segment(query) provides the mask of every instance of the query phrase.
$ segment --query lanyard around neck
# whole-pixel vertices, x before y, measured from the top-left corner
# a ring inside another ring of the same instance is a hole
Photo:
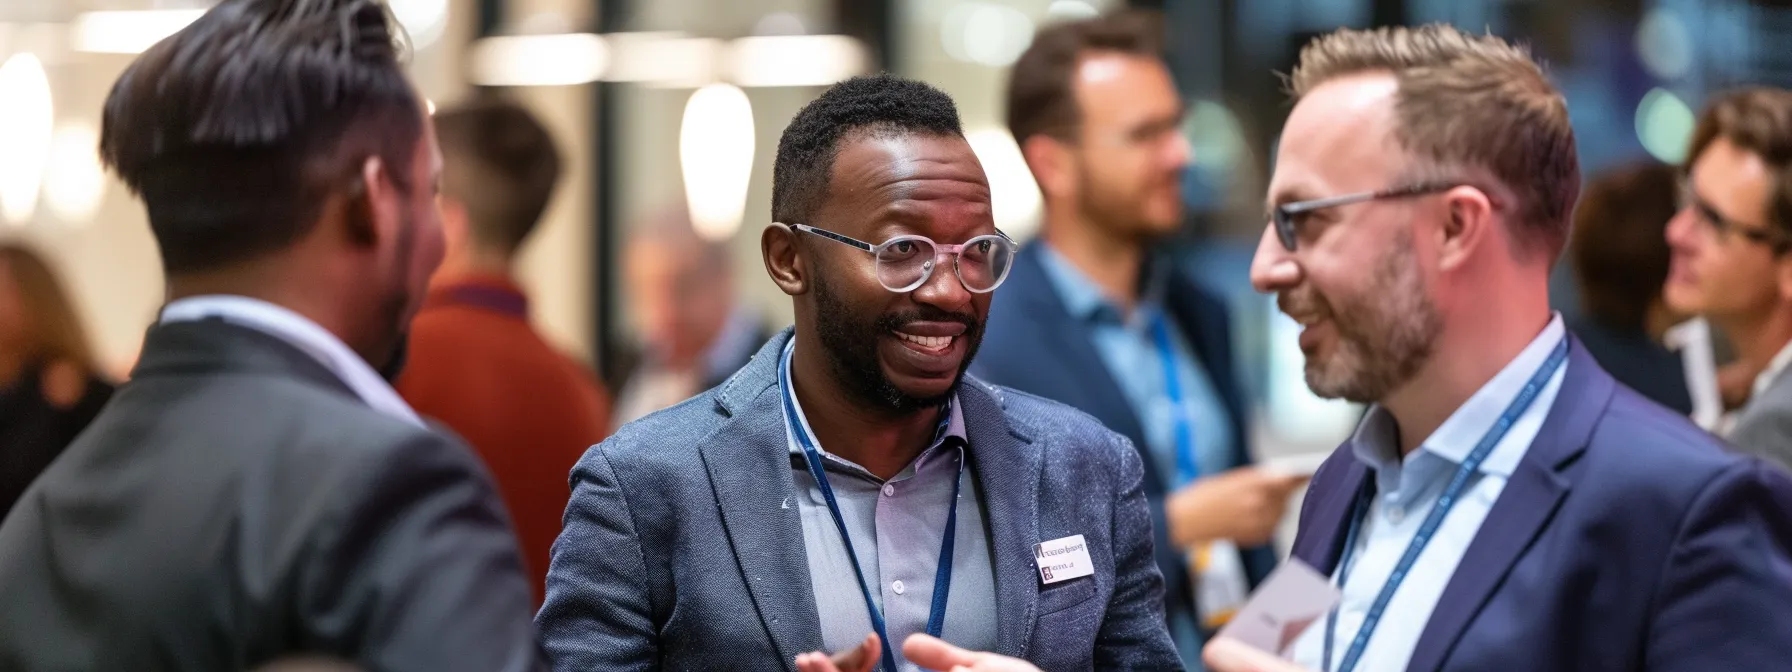
[[[1185,404],[1175,350],[1172,342],[1167,318],[1161,307],[1155,311],[1150,325],[1154,341],[1159,354],[1167,399],[1173,420],[1173,431],[1177,473],[1174,485],[1178,488],[1199,478],[1200,470],[1191,412]]]
[[[782,357],[779,380],[787,431],[796,439],[804,454],[809,471],[822,493],[852,563],[873,628],[878,635],[882,649],[881,666],[885,672],[896,672],[897,668],[883,612],[874,600],[834,493],[825,472],[823,460],[813,438],[799,420],[795,406],[795,393],[789,375],[792,348],[787,346]],[[956,509],[962,483],[964,460],[961,455],[955,477],[952,498],[941,545],[926,633],[934,637],[941,637],[951,582],[956,530]]]
[[[1467,484],[1493,449],[1527,410],[1565,361],[1568,353],[1568,340],[1563,338],[1506,409],[1463,461],[1423,522],[1374,600],[1335,672],[1352,672],[1362,656],[1370,639],[1398,588],[1411,571],[1417,559],[1461,496]],[[1354,562],[1354,549],[1372,492],[1366,485],[1356,499],[1340,563],[1338,587],[1343,588]],[[1334,608],[1328,615],[1324,639],[1322,669],[1331,670],[1338,609]]]

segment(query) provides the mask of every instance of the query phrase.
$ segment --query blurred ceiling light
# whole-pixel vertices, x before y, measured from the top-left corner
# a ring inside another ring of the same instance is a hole
[[[1027,15],[1012,7],[986,2],[966,2],[952,7],[942,19],[942,44],[949,55],[958,60],[996,67],[1004,67],[1013,63],[1032,41],[1035,26]]]
[[[610,62],[610,51],[603,37],[588,33],[498,36],[479,39],[470,46],[468,78],[472,84],[488,86],[547,86],[584,84],[596,81],[603,77]]]
[[[419,49],[426,48],[438,40],[443,34],[447,25],[448,7],[447,0],[387,0],[390,8],[400,24],[408,35],[414,48]]]
[[[1046,11],[1047,21],[1069,21],[1093,18],[1099,16],[1100,10],[1091,3],[1080,0],[1053,0]]]
[[[1650,73],[1664,80],[1674,80],[1686,75],[1692,66],[1694,48],[1686,24],[1672,11],[1661,6],[1648,11],[1638,25],[1635,40],[1635,46],[1639,60]]]
[[[761,36],[736,39],[730,45],[727,59],[734,83],[740,86],[816,86],[829,85],[866,71],[868,60],[864,46],[856,39],[841,35],[798,36]]]
[[[1645,94],[1637,109],[1635,125],[1640,143],[1654,157],[1668,164],[1681,164],[1686,157],[1688,143],[1696,121],[1693,110],[1684,102],[1671,93],[1656,87]]]
[[[68,122],[57,129],[52,141],[49,162],[44,178],[43,193],[49,210],[63,223],[78,227],[87,225],[99,208],[105,189],[105,174],[98,155],[98,133],[92,123],[84,122]]]
[[[73,49],[81,52],[131,54],[140,53],[161,40],[184,28],[204,14],[204,9],[171,9],[166,10],[112,11],[85,12],[76,16],[70,28]]]
[[[437,104],[431,99],[425,99],[427,115],[428,114],[433,116],[437,110]]]
[[[40,61],[31,52],[13,54],[0,67],[0,123],[0,216],[18,226],[28,223],[34,213],[44,169],[49,159],[51,135],[54,129],[54,112],[49,81]]]
[[[741,89],[729,84],[710,84],[695,91],[687,102],[681,126],[679,152],[689,213],[697,232],[709,240],[723,240],[732,236],[741,225],[755,150],[755,129],[750,101]]]
[[[1038,230],[1042,209],[1041,194],[1020,150],[1009,131],[1001,128],[987,128],[970,131],[966,138],[983,167],[990,184],[993,214],[997,226],[1017,240],[1029,240]]]
[[[604,77],[604,81],[641,83],[652,85],[678,87],[700,87],[717,81],[717,67],[725,46],[719,39],[690,37],[673,33],[617,33],[608,35],[614,54],[612,65]]]

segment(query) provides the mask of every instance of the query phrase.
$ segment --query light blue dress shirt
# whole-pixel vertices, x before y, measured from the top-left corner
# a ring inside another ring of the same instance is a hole
[[[1292,660],[1312,670],[1335,670],[1388,577],[1461,463],[1499,419],[1566,334],[1562,319],[1558,314],[1524,350],[1452,414],[1404,460],[1400,457],[1397,423],[1380,405],[1373,407],[1353,437],[1355,456],[1372,469],[1377,489],[1351,553],[1355,560],[1343,586],[1333,638],[1333,659],[1322,665],[1326,619],[1316,622],[1294,643]],[[1485,460],[1393,596],[1356,667],[1357,671],[1404,670],[1428,621],[1453,574],[1513,472],[1541,428],[1566,375],[1567,365],[1558,369]]]
[[[817,442],[799,400],[791,398],[797,425],[816,446],[864,574],[884,618],[899,672],[921,672],[920,668],[904,658],[900,647],[909,635],[926,631],[947,516],[953,504],[953,491],[969,441],[962,410],[954,397],[930,447],[887,482],[857,464],[831,453]],[[873,628],[856,572],[819,485],[810,472],[802,446],[787,428],[787,443],[799,496],[785,503],[801,512],[806,557],[826,652],[833,654],[858,646]],[[995,584],[992,555],[976,477],[965,467],[958,500],[951,581],[941,635],[944,640],[970,650],[992,650],[996,645]],[[788,368],[791,341],[779,366]]]
[[[1105,296],[1097,285],[1048,244],[1042,256],[1046,273],[1071,316],[1091,326],[1092,342],[1104,366],[1121,390],[1140,423],[1151,460],[1171,491],[1186,484],[1188,475],[1179,473],[1175,428],[1177,410],[1170,400],[1162,355],[1152,333],[1153,320],[1166,320],[1184,411],[1191,420],[1196,466],[1203,477],[1231,469],[1238,433],[1209,375],[1175,321],[1167,313],[1163,301],[1168,268],[1159,263],[1147,277],[1134,310],[1129,315]],[[1204,639],[1188,610],[1172,611],[1168,625],[1184,661],[1191,670],[1201,669],[1199,652]]]

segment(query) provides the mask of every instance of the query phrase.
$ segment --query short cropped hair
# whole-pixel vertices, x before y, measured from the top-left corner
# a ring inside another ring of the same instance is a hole
[[[562,157],[552,136],[534,115],[516,103],[495,99],[483,99],[438,112],[434,119],[444,163],[444,192],[467,207],[473,239],[479,246],[512,254],[532,234],[550,201],[562,169]]]
[[[1668,221],[1678,212],[1676,193],[1679,174],[1673,166],[1652,162],[1622,167],[1591,178],[1574,213],[1573,234],[1568,254],[1578,284],[1584,312],[1595,321],[1614,329],[1641,331],[1646,328],[1649,310],[1661,296],[1669,271],[1671,253],[1664,234]]]
[[[1073,85],[1074,75],[1080,59],[1092,52],[1109,52],[1157,58],[1161,56],[1163,48],[1163,27],[1160,15],[1149,10],[1125,10],[1094,18],[1065,22],[1050,26],[1036,34],[1031,44],[1015,63],[1011,71],[1006,101],[1007,126],[1018,144],[1035,135],[1064,137],[1078,126],[1081,116]]]
[[[168,274],[201,271],[244,262],[288,247],[310,232],[330,194],[355,186],[360,164],[371,155],[382,158],[401,193],[411,189],[408,179],[423,124],[421,104],[399,65],[407,49],[398,24],[382,0],[224,0],[189,26],[145,51],[118,79],[104,104],[100,157],[143,201]]]
[[[772,220],[785,224],[808,223],[814,212],[827,198],[834,162],[843,141],[865,134],[913,134],[963,136],[961,121],[955,103],[945,92],[924,83],[887,74],[852,78],[833,86],[798,112],[781,135],[773,169]]]
[[[1733,91],[1720,96],[1707,105],[1696,124],[1687,157],[1687,169],[1718,138],[1724,138],[1739,148],[1759,156],[1772,173],[1772,183],[1767,210],[1769,221],[1762,223],[1785,234],[1792,234],[1792,91],[1765,87],[1754,87]]]
[[[1287,84],[1295,100],[1336,77],[1385,71],[1397,79],[1395,138],[1402,148],[1425,164],[1421,170],[1446,172],[1426,179],[1448,176],[1449,171],[1472,171],[1492,178],[1511,193],[1515,238],[1522,252],[1544,251],[1552,263],[1565,245],[1580,184],[1580,168],[1565,99],[1526,49],[1490,35],[1473,36],[1443,24],[1364,30],[1340,30],[1315,39],[1302,49]]]

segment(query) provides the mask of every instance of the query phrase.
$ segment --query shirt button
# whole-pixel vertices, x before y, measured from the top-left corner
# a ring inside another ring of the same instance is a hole
[[[1404,508],[1397,506],[1393,506],[1388,509],[1387,514],[1390,521],[1395,524],[1401,523],[1404,517]]]
[[[900,580],[896,580],[892,585],[892,590],[898,595],[902,595],[905,591],[905,584]]]
[[[895,492],[895,487],[891,484],[887,484],[883,486],[882,491],[883,495],[888,496],[894,496]]]

